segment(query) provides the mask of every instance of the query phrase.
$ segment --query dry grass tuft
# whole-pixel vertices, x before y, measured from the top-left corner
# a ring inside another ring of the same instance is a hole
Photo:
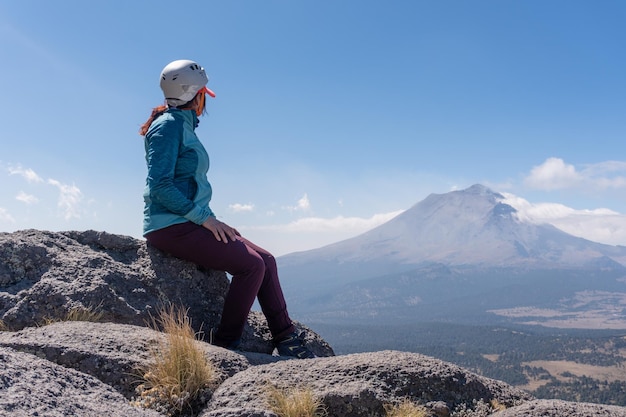
[[[496,399],[491,399],[490,401],[490,405],[493,410],[498,411],[502,411],[506,409],[507,408],[506,405],[505,405],[501,403]]]
[[[267,394],[267,400],[269,408],[279,417],[323,417],[327,415],[325,409],[321,400],[314,395],[312,389],[308,388],[281,388],[268,384],[266,388]]]
[[[421,405],[417,405],[409,400],[410,399],[406,399],[399,404],[395,405],[386,405],[384,406],[386,414],[386,417],[426,417],[429,415],[427,409]]]
[[[100,322],[105,314],[99,311],[100,305],[96,307],[90,306],[86,307],[81,305],[81,306],[71,308],[63,317],[51,317],[47,316],[42,319],[38,326],[45,326],[60,322],[69,321],[99,322]]]
[[[9,330],[8,327],[3,320],[0,319],[0,331],[7,331]]]
[[[196,341],[196,336],[185,310],[170,305],[169,309],[163,309],[154,324],[163,330],[166,336],[165,341],[152,351],[152,360],[149,366],[141,370],[143,377],[143,383],[137,388],[140,398],[134,404],[147,408],[152,408],[169,416],[177,415],[186,408],[193,408],[195,403],[204,401],[204,397],[209,396],[220,380],[219,370],[208,361]]]
[[[99,312],[97,308],[80,306],[71,309],[67,314],[64,321],[76,321],[97,322],[101,321],[104,314],[103,312]]]

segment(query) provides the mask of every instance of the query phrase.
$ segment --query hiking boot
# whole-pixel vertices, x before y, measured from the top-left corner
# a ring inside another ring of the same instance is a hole
[[[241,339],[237,339],[233,341],[227,341],[217,337],[217,329],[213,328],[210,331],[209,344],[220,347],[230,350],[237,350],[241,344]]]
[[[275,344],[277,351],[280,356],[289,356],[301,359],[313,358],[317,357],[305,346],[304,339],[304,332],[299,334],[297,332],[293,332]]]

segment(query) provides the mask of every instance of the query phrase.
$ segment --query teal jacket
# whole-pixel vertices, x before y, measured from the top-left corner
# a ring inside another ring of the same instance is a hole
[[[212,194],[212,189],[207,177],[209,166],[209,157],[204,147],[195,134],[195,129],[198,124],[198,119],[194,111],[171,108],[167,110],[153,121],[145,136],[145,149],[148,172],[144,194],[144,214],[143,235],[173,225],[190,221],[200,225],[211,216],[216,217],[209,206]]]

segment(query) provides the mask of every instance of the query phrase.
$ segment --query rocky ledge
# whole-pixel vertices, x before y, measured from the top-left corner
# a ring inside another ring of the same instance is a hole
[[[141,369],[151,361],[150,352],[165,338],[162,332],[147,326],[156,312],[165,305],[184,306],[199,334],[217,322],[229,281],[223,271],[201,271],[193,265],[164,255],[133,238],[92,231],[56,233],[29,230],[12,233],[0,233],[0,341],[0,416],[163,416],[163,413],[133,405]],[[193,414],[204,417],[215,416],[277,417],[267,406],[267,385],[308,388],[321,400],[329,416],[385,416],[384,407],[407,399],[424,406],[433,417],[603,416],[626,416],[626,407],[534,399],[531,395],[502,382],[477,375],[455,365],[419,354],[391,351],[334,356],[331,348],[321,337],[300,323],[296,325],[305,332],[308,345],[319,358],[304,360],[288,360],[271,355],[272,348],[262,315],[253,312],[249,318],[241,352],[228,351],[201,341],[196,342],[206,358],[220,370],[221,383],[195,407]],[[99,322],[65,321],[75,311],[94,313]]]

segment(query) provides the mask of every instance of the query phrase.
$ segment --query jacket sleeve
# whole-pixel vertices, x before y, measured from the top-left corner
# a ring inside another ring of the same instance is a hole
[[[186,218],[194,223],[201,224],[213,213],[208,207],[204,208],[200,207],[178,190],[174,184],[175,168],[182,137],[182,131],[177,123],[165,123],[155,130],[146,134],[146,155],[148,171],[147,179],[151,198],[173,213]]]

